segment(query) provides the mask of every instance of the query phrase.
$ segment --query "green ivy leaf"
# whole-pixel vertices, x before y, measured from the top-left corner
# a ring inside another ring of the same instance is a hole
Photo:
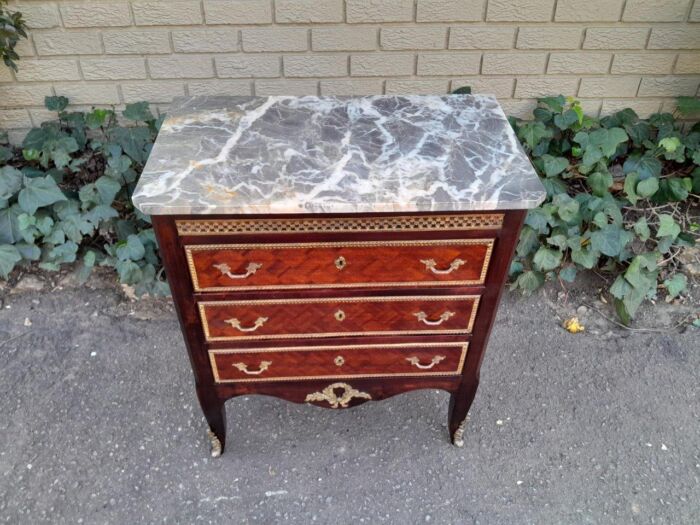
[[[462,95],[468,95],[472,93],[472,88],[469,86],[463,86],[453,90],[451,94]]]
[[[119,216],[118,211],[108,205],[97,205],[84,214],[84,218],[89,221],[93,224],[97,226],[103,221],[115,218]]]
[[[517,255],[521,257],[525,257],[535,250],[540,245],[537,232],[531,227],[525,224],[521,231],[518,244],[516,250]]]
[[[632,288],[625,296],[622,301],[625,311],[627,314],[627,319],[631,319],[635,316],[638,309],[642,302],[645,298],[647,296],[648,290],[645,290],[636,288]]]
[[[545,234],[549,232],[549,223],[551,219],[551,213],[542,208],[535,208],[528,211],[525,221],[525,223],[531,227],[540,234]]]
[[[680,234],[681,230],[679,225],[677,224],[672,216],[667,214],[661,214],[659,217],[659,226],[656,234],[656,238],[667,237],[674,239]]]
[[[589,247],[582,247],[577,249],[572,249],[571,254],[572,261],[581,266],[587,269],[593,269],[597,264],[600,256],[600,252]]]
[[[558,113],[562,112],[566,103],[566,99],[562,94],[557,96],[544,97],[538,99],[538,104],[544,105],[548,108],[553,112]]]
[[[568,223],[577,220],[579,217],[580,203],[573,199],[566,194],[560,194],[553,197],[553,202],[557,207],[557,213],[562,220]]]
[[[52,262],[56,264],[69,263],[75,262],[78,249],[78,244],[73,241],[69,240],[64,243],[56,246],[49,250],[48,255],[49,262]]]
[[[517,259],[513,259],[511,262],[509,269],[509,273],[508,271],[510,277],[516,277],[521,273],[522,273],[524,269],[524,265],[519,261]]]
[[[56,272],[60,270],[60,265],[56,263],[46,261],[42,261],[44,262],[39,263],[39,268],[40,268],[47,271]]]
[[[619,256],[622,250],[632,238],[631,234],[619,226],[613,224],[609,224],[599,230],[591,233],[591,244],[593,249],[602,253],[610,257],[615,257]]]
[[[526,143],[532,150],[542,139],[552,137],[552,132],[541,122],[537,121],[525,123],[519,130],[518,133],[520,139],[525,141]]]
[[[635,123],[634,125],[626,125],[625,129],[630,137],[634,145],[638,147],[641,146],[644,141],[649,139],[651,133],[651,129],[648,123],[643,121]]]
[[[588,176],[587,182],[589,186],[595,195],[602,197],[608,193],[608,189],[613,183],[613,176],[609,173],[595,172]]]
[[[590,147],[585,150],[582,158],[582,162],[584,166],[588,167],[588,171],[599,161],[603,158],[603,154],[602,150],[598,147]]]
[[[667,290],[668,294],[668,299],[672,299],[676,297],[681,293],[687,290],[687,277],[683,274],[677,273],[670,279],[665,280],[663,284]]]
[[[615,309],[618,316],[622,323],[628,327],[631,323],[631,317],[625,306],[623,301],[620,299],[615,299],[614,302]]]
[[[691,117],[700,114],[700,98],[696,97],[683,96],[677,98],[677,108],[679,113],[684,117]]]
[[[589,134],[590,145],[599,148],[603,155],[607,157],[610,157],[614,155],[618,145],[627,141],[629,138],[624,128],[614,127],[609,129],[599,129]]]
[[[561,251],[566,250],[567,246],[567,237],[563,234],[559,233],[551,236],[546,239],[546,243],[551,246],[555,246],[557,248]]]
[[[623,187],[625,193],[627,198],[633,206],[635,205],[639,198],[635,190],[637,184],[639,180],[639,176],[636,172],[632,172],[626,175]]]
[[[651,154],[640,155],[639,153],[634,153],[627,158],[623,165],[623,173],[638,172],[640,180],[642,180],[653,177],[657,177],[661,174],[662,168],[661,162]]]
[[[614,297],[619,299],[623,299],[626,294],[629,293],[633,286],[627,282],[623,275],[618,275],[613,284],[610,288],[610,292]]]
[[[683,178],[667,178],[668,188],[667,190],[670,195],[672,201],[683,201],[687,199],[689,195],[689,189]]]
[[[79,202],[73,199],[62,201],[57,203],[53,205],[53,209],[56,214],[59,220],[63,220],[70,216],[75,214],[80,213],[80,209]]]
[[[8,200],[18,192],[19,192],[22,186],[23,177],[21,172],[12,166],[5,166],[0,169],[0,199]]]
[[[45,106],[49,111],[60,112],[66,109],[69,103],[69,99],[63,96],[46,96],[45,99]]]
[[[117,244],[116,254],[119,259],[123,261],[126,260],[131,260],[136,261],[142,259],[145,254],[145,249],[143,244],[138,236],[133,233],[126,238],[128,239]]]
[[[110,138],[118,144],[129,157],[139,164],[144,164],[147,157],[147,147],[151,141],[151,135],[148,128],[138,127],[133,127],[129,128],[123,127],[119,127],[113,129],[110,133]]]
[[[560,114],[554,115],[554,123],[559,129],[563,130],[567,129],[574,124],[579,122],[579,116],[577,112],[573,109],[569,109]]]
[[[19,193],[18,202],[21,208],[26,212],[31,215],[35,214],[36,210],[41,207],[50,205],[60,201],[68,200],[58,187],[54,180],[50,175],[45,177],[30,178],[24,177],[24,187]]]
[[[70,136],[58,127],[58,125],[52,123],[39,128],[34,128],[27,134],[22,144],[24,149],[23,153],[27,159],[31,153],[31,160],[38,160],[45,169],[49,168],[50,163],[52,160],[58,169],[62,168],[68,165],[72,159],[70,155],[80,149],[79,145],[75,138]],[[35,152],[39,152],[37,157]]]
[[[84,235],[91,235],[95,229],[94,225],[79,214],[74,214],[59,223],[67,238],[77,243],[81,242]]]
[[[118,272],[120,278],[120,282],[124,284],[133,284],[140,281],[142,277],[142,272],[140,267],[134,261],[126,259],[118,261],[115,266]]]
[[[102,176],[95,181],[95,186],[100,196],[101,202],[106,205],[110,205],[118,193],[121,189],[121,184],[113,178],[106,176]]]
[[[559,271],[559,276],[562,280],[570,283],[574,282],[575,278],[577,274],[577,268],[573,265],[567,265]]]
[[[138,102],[136,103],[127,104],[125,109],[122,113],[125,118],[129,120],[145,122],[150,121],[155,119],[149,108],[148,102]]]
[[[641,265],[649,271],[653,271],[657,269],[657,263],[661,255],[658,251],[642,253],[636,256],[639,260]]]
[[[564,157],[554,157],[548,154],[542,156],[543,163],[545,175],[548,177],[553,177],[562,173],[565,169],[569,167],[569,161]]]
[[[93,250],[89,250],[85,252],[82,258],[81,264],[76,272],[76,277],[80,283],[85,283],[91,274],[97,260],[97,253]]]
[[[17,262],[19,262],[22,258],[21,254],[15,246],[8,244],[2,244],[0,247],[0,277],[7,279],[10,273],[14,268]]]
[[[529,270],[522,273],[518,278],[514,284],[514,286],[519,287],[526,295],[530,294],[539,288],[544,282],[544,275],[539,272]]]
[[[657,177],[652,177],[643,180],[638,183],[636,189],[640,197],[648,198],[655,194],[659,188],[659,181]]]
[[[14,245],[17,249],[24,260],[33,261],[39,260],[41,255],[41,251],[39,247],[34,244],[28,243],[18,243]]]
[[[107,123],[107,118],[113,114],[112,110],[100,109],[94,109],[85,115],[85,122],[86,126],[90,129],[97,129],[103,126]]]
[[[647,262],[643,257],[635,256],[629,266],[624,273],[624,277],[628,283],[632,285],[635,288],[647,291],[656,285],[656,273],[648,270]]]
[[[642,241],[646,241],[650,238],[651,234],[647,221],[645,217],[640,217],[635,223],[633,228],[635,232],[640,238]]]
[[[6,163],[7,162],[14,157],[13,152],[11,148],[3,146],[0,146],[0,164]]]
[[[659,146],[665,149],[666,152],[670,153],[674,153],[681,145],[681,141],[676,137],[668,137],[659,141]]]
[[[43,242],[46,244],[50,244],[54,245],[63,244],[65,241],[65,234],[63,230],[60,225],[56,225],[50,233],[44,235]]]
[[[559,250],[555,250],[543,247],[540,247],[535,254],[533,260],[536,269],[545,272],[550,271],[556,268],[560,265],[562,258],[562,254]]]

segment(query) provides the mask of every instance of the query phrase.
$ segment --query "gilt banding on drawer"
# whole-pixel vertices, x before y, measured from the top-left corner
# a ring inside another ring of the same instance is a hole
[[[375,377],[455,376],[461,374],[468,350],[468,342],[423,342],[413,343],[306,346],[240,349],[209,349],[209,358],[216,383],[257,382],[322,379],[353,379]]]
[[[308,298],[199,302],[199,311],[206,341],[227,341],[251,339],[309,338],[341,336],[422,334],[466,334],[471,332],[478,307],[480,297],[476,295],[444,295],[436,296],[347,297],[333,298]]]
[[[338,242],[251,244],[188,245],[185,249],[193,287],[196,292],[214,292],[244,290],[370,287],[425,286],[463,286],[482,285],[485,281],[494,243],[494,239],[448,239],[442,240]]]

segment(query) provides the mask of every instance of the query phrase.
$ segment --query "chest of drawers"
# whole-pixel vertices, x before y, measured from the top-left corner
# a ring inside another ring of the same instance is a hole
[[[213,456],[222,453],[226,436],[225,400],[241,395],[264,394],[336,410],[422,388],[437,388],[450,392],[449,431],[454,444],[461,445],[467,414],[478,387],[480,365],[526,209],[539,203],[545,195],[538,179],[519,147],[496,101],[490,97],[375,97],[348,99],[308,97],[212,97],[175,100],[134,195],[134,205],[151,216],[193,368],[197,394],[208,424]]]

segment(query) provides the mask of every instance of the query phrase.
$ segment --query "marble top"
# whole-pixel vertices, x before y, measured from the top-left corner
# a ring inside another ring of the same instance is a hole
[[[172,103],[133,196],[134,205],[145,214],[246,214],[395,212],[518,209],[535,207],[545,199],[545,190],[494,96],[448,95],[443,96],[285,97],[178,97]]]

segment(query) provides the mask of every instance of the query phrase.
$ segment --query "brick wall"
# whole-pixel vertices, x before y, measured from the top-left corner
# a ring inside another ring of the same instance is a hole
[[[173,96],[221,93],[236,95],[302,94],[351,95],[386,93],[443,93],[465,84],[477,92],[497,94],[508,113],[525,116],[532,108],[536,96],[561,93],[580,97],[588,114],[606,113],[629,105],[643,115],[672,107],[674,95],[697,95],[700,78],[700,0],[112,0],[69,1],[15,0],[10,6],[23,12],[31,29],[29,41],[21,43],[18,74],[0,67],[0,126],[19,136],[22,130],[49,118],[42,106],[45,95],[66,95],[78,108],[148,100],[162,109]]]

